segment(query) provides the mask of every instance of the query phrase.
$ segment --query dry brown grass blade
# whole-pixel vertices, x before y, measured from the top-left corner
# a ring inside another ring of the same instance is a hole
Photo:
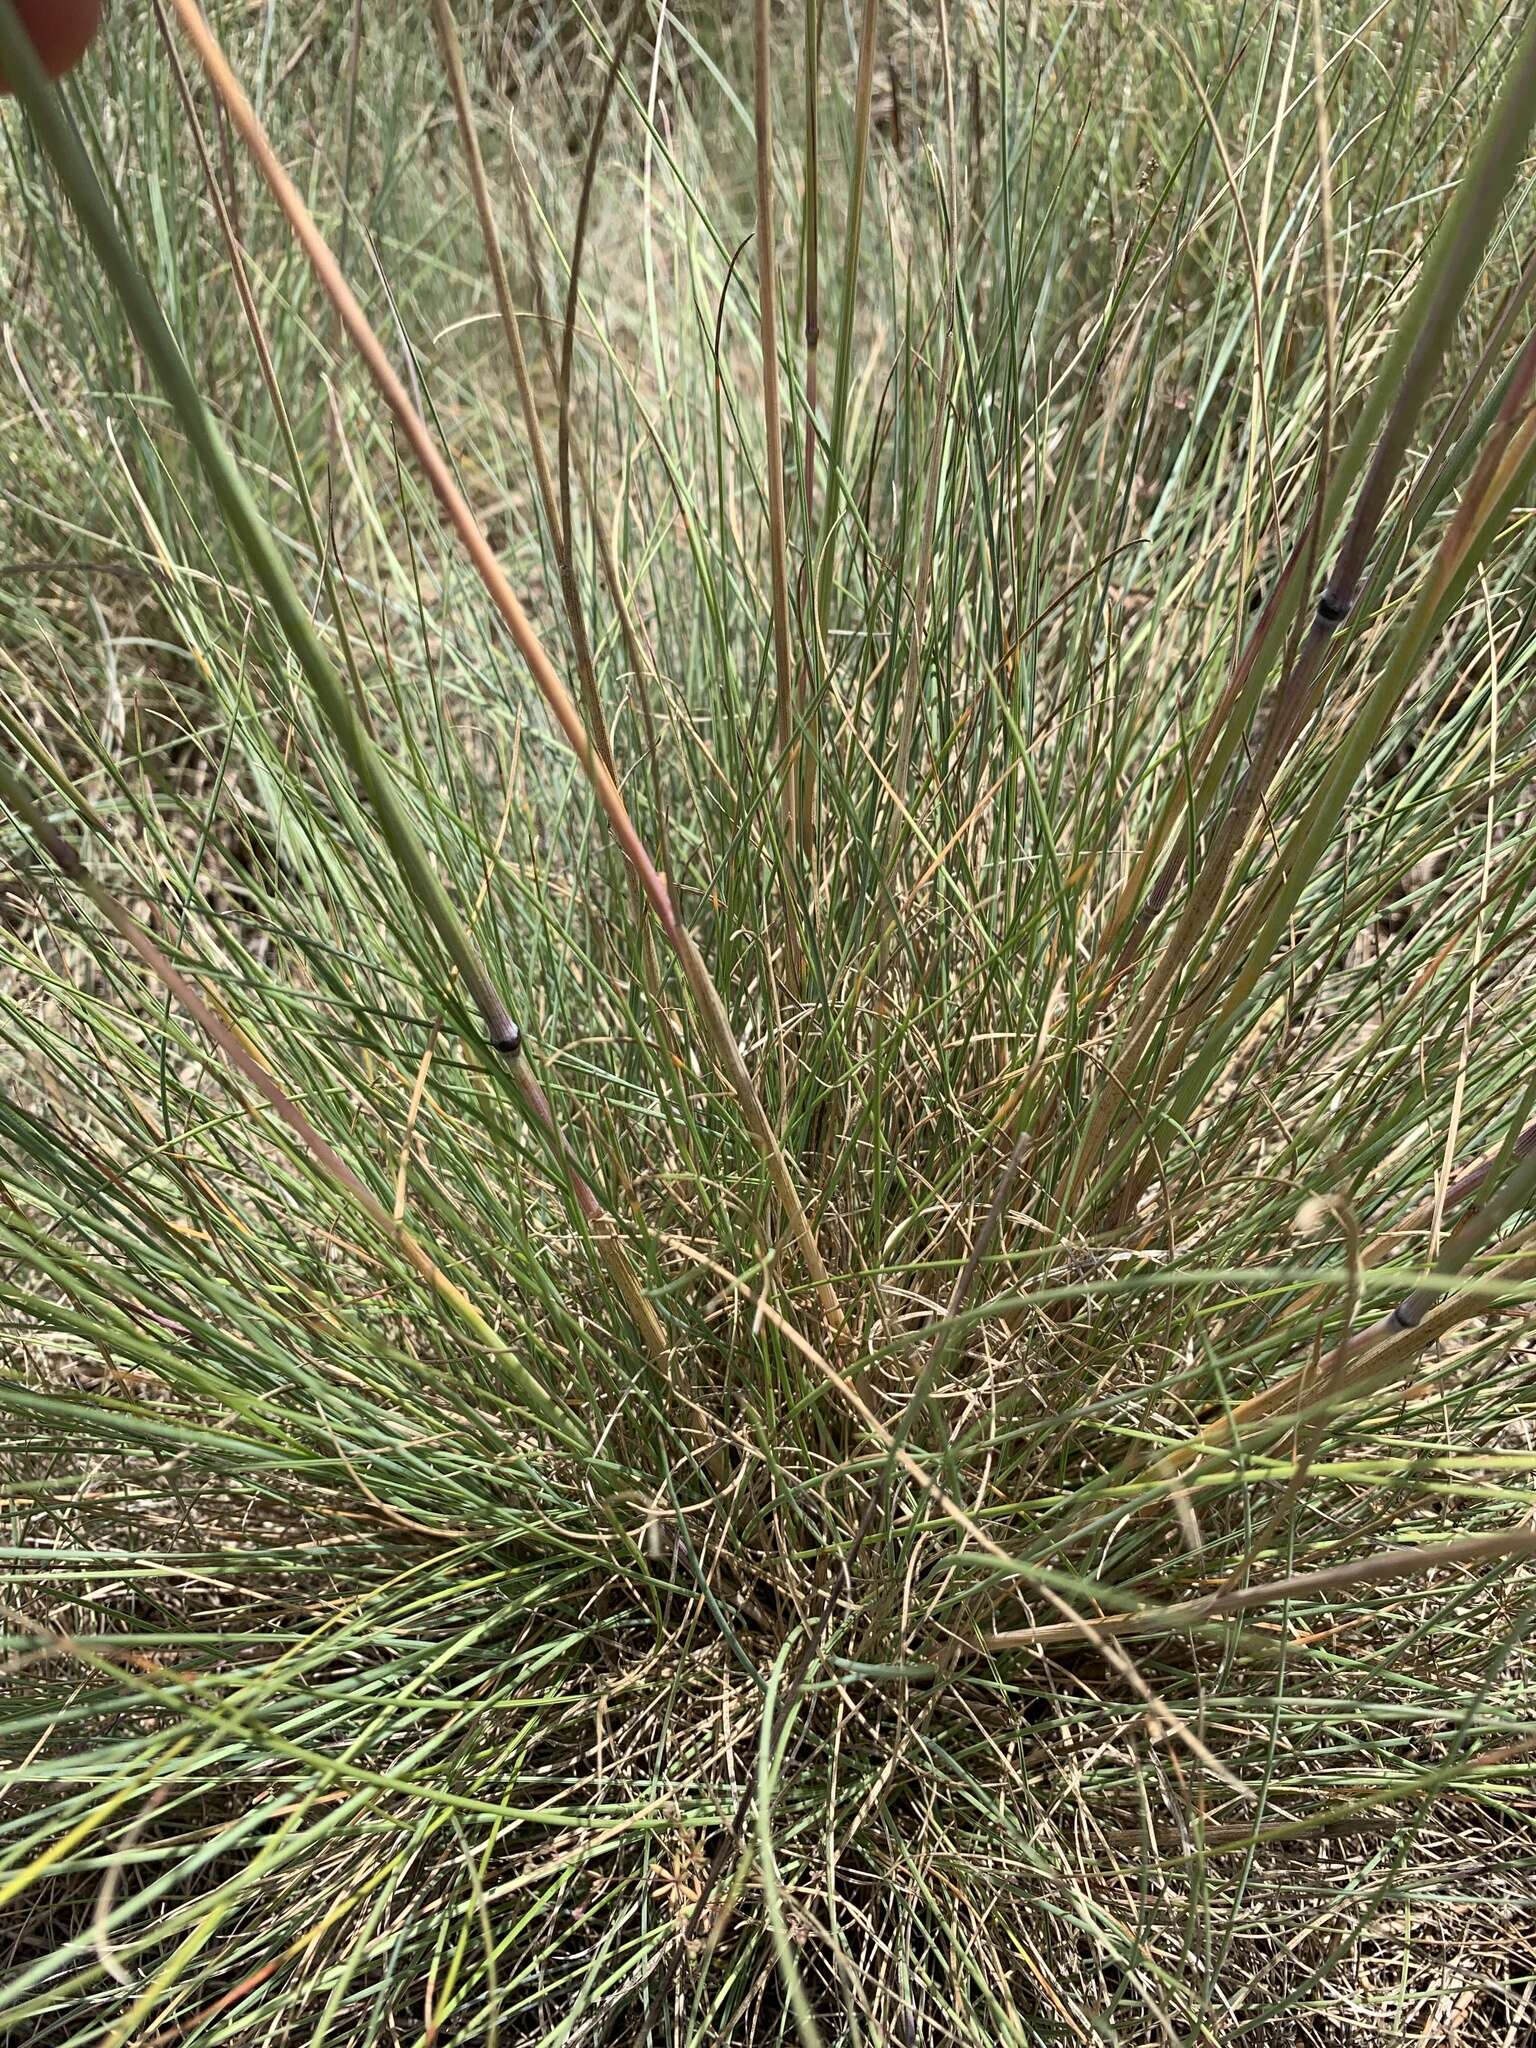
[[[1178,1632],[1186,1627],[1294,1599],[1316,1599],[1360,1585],[1375,1584],[1499,1558],[1536,1555],[1536,1528],[1525,1522],[1507,1530],[1467,1537],[1437,1547],[1404,1546],[1359,1560],[1145,1612],[1094,1618],[1094,1628],[1103,1636]],[[995,1631],[984,1640],[988,1650],[1039,1649],[1071,1641],[1080,1631],[1066,1624],[1049,1624],[1027,1629]]]

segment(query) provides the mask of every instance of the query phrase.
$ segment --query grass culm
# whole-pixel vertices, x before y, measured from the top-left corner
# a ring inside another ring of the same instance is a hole
[[[1535,2039],[1536,1405],[1527,1319],[1536,1284],[1533,156],[1536,17],[1519,6],[1160,6],[488,0],[116,6],[83,68],[53,88],[0,0],[0,401],[0,1294],[5,1334],[0,2036],[31,2048],[469,2048],[469,2044],[1487,2044]]]

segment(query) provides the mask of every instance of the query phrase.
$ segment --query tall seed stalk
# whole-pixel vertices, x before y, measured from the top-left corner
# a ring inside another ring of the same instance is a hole
[[[1370,461],[1342,542],[1297,660],[1281,674],[1260,744],[1189,894],[1184,910],[1141,989],[1122,1032],[1112,1069],[1096,1095],[1060,1201],[1064,1214],[1094,1168],[1114,1125],[1138,1098],[1136,1071],[1165,1010],[1165,998],[1228,892],[1235,862],[1273,774],[1311,706],[1338,630],[1353,609],[1372,545],[1457,319],[1517,175],[1536,112],[1536,16],[1532,13],[1514,53],[1483,136],[1441,224],[1386,360],[1332,475],[1318,520],[1321,532],[1331,529],[1370,449]],[[1290,572],[1242,665],[1251,669],[1245,700],[1256,690],[1301,601],[1301,578]],[[1206,786],[1224,765],[1242,724],[1240,716],[1214,749]]]
[[[614,92],[627,48],[644,0],[631,0],[607,69],[585,159],[577,205],[561,331],[558,376],[557,468],[559,488],[561,544],[559,564],[566,611],[578,652],[578,668],[586,718],[610,777],[618,773],[600,702],[590,642],[575,571],[575,523],[571,477],[573,434],[572,393],[574,350],[582,261],[586,242],[595,177]]]
[[[836,533],[847,488],[846,447],[864,198],[868,160],[879,0],[863,0],[854,101],[853,136],[832,403],[828,435],[827,482],[815,577],[812,630],[822,644],[830,617]],[[813,857],[816,840],[818,711],[815,693],[808,698],[800,724],[804,766],[801,781],[801,844],[808,861]]]
[[[217,95],[246,144],[408,444],[593,789],[613,833],[637,875],[643,895],[681,965],[709,1044],[741,1107],[798,1246],[827,1324],[838,1333],[847,1325],[787,1158],[769,1119],[706,964],[678,912],[666,882],[632,822],[615,778],[608,770],[440,450],[344,278],[297,189],[280,164],[264,128],[192,0],[173,0],[178,17]],[[39,77],[38,99],[49,97]],[[79,167],[92,176],[81,152]],[[183,379],[196,395],[182,364]]]
[[[509,1073],[518,1103],[551,1143],[585,1223],[591,1229],[605,1264],[653,1358],[665,1356],[668,1341],[608,1214],[576,1165],[541,1086],[528,1066],[522,1036],[399,798],[392,769],[367,726],[359,702],[331,661],[284,561],[207,406],[155,299],[119,233],[112,212],[60,97],[48,82],[8,0],[0,0],[0,57],[140,345],[166,392],[240,550],[265,593],[323,714],[364,791],[408,890],[454,967],[482,1022],[487,1048]]]
[[[1333,575],[1354,590],[1456,321],[1457,313],[1482,262],[1515,177],[1536,107],[1536,22],[1528,20],[1477,148],[1469,161],[1428,251],[1386,357],[1368,390],[1346,444],[1333,460],[1316,520],[1317,535],[1324,538],[1336,527],[1369,457],[1369,468]],[[1197,746],[1196,763],[1205,770],[1193,797],[1196,818],[1204,816],[1241,742],[1259,697],[1286,645],[1305,594],[1297,570],[1308,552],[1305,535],[1289,557],[1237,661],[1234,683]],[[1180,777],[1121,895],[1115,923],[1124,921],[1190,795],[1189,779]],[[1305,685],[1294,671],[1277,685],[1267,730],[1278,734],[1294,728],[1294,707]]]
[[[773,159],[771,21],[770,0],[754,0],[753,23],[756,238],[760,341],[770,557],[770,611],[775,683],[775,743],[781,786],[785,848],[790,853],[797,845],[797,772],[794,736],[793,676],[789,615],[787,527],[779,366]],[[797,949],[790,927],[791,892],[786,890],[785,938],[792,958]]]
[[[1441,619],[1505,520],[1536,463],[1536,337],[1526,343],[1479,464],[1383,671],[1354,717],[1314,798],[1280,851],[1276,864],[1278,879],[1266,918],[1249,943],[1245,958],[1214,1019],[1198,1057],[1182,1077],[1168,1108],[1176,1119],[1197,1103],[1237,1014],[1272,959],[1292,913],[1315,870],[1391,714],[1406,693]]]
[[[571,441],[570,377],[565,348],[574,331],[580,240],[572,259],[572,277],[562,336],[561,369],[557,374],[560,408],[558,496],[533,389],[488,183],[451,0],[432,0],[432,8],[503,337],[507,347],[540,502],[555,561],[588,719],[596,718],[595,732],[609,774],[616,773],[611,743],[602,716],[588,629],[574,570],[570,497]],[[592,485],[582,470],[589,519],[597,538],[605,581],[616,609],[640,700],[655,777],[654,744],[646,665],[640,656],[634,625],[613,568],[610,538],[592,508]],[[611,65],[599,120],[594,129],[583,188],[583,223],[603,128],[623,47]],[[650,926],[645,927],[644,972],[653,997],[657,994],[657,968]],[[636,918],[644,915],[638,879],[626,863],[626,880]],[[632,6],[623,33],[626,44],[638,10]],[[665,873],[666,845],[660,847]]]
[[[804,376],[805,421],[802,460],[802,486],[806,561],[808,565],[814,547],[818,385],[818,356],[820,336],[820,50],[822,19],[822,0],[804,0],[803,49],[805,111],[802,233]]]

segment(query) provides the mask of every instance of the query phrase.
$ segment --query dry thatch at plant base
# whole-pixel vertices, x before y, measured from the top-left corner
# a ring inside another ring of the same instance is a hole
[[[0,11],[6,216],[0,591],[0,985],[7,1681],[0,1709],[0,2036],[35,2044],[881,2043],[1519,2043],[1535,2026],[1532,1605],[1533,979],[1530,154],[1536,30],[1520,10],[1163,14],[945,6],[320,9],[126,8],[62,97],[36,84]]]

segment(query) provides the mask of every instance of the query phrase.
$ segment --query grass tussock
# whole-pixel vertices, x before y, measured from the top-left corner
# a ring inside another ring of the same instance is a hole
[[[0,468],[0,1119],[6,1440],[0,2033],[25,2044],[894,2043],[1519,2042],[1534,2027],[1531,1299],[1536,1286],[1530,486],[1536,441],[1529,156],[1536,36],[1523,9],[888,6],[263,8],[115,10],[85,71],[57,96],[30,74],[7,8]]]

